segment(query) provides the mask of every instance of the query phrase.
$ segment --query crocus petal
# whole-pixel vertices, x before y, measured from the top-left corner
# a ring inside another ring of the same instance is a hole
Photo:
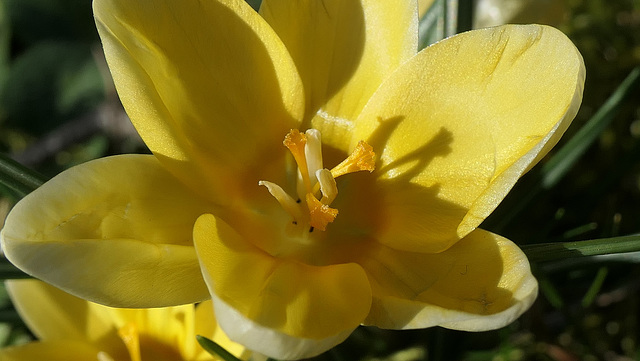
[[[230,198],[224,196],[243,185],[236,175],[262,166],[270,160],[259,157],[281,149],[281,137],[292,128],[297,128],[304,112],[304,98],[302,85],[294,64],[281,41],[265,21],[243,0],[130,1],[126,0],[95,0],[94,12],[107,59],[120,97],[127,112],[145,142],[170,172],[197,191],[221,204]]]
[[[342,331],[334,335],[321,339],[314,339],[295,337],[261,325],[246,317],[225,302],[213,294],[212,299],[214,303],[216,312],[219,314],[219,324],[226,328],[227,332],[231,335],[239,342],[261,352],[261,355],[265,355],[282,360],[296,360],[313,357],[322,353],[332,348],[343,341],[352,333],[352,329]],[[254,353],[254,358],[261,360],[263,358],[257,358]]]
[[[178,306],[168,307],[135,309],[113,308],[104,307],[108,313],[110,319],[113,323],[116,330],[121,330],[131,325],[135,325],[135,332],[140,335],[145,335],[140,340],[140,347],[143,354],[153,352],[177,355],[181,355],[183,359],[187,359],[186,351],[194,351],[185,349],[186,344],[185,341],[193,341],[188,337],[195,338],[193,334],[195,309],[193,304],[187,304]]]
[[[264,0],[259,11],[278,34],[287,47],[296,64],[304,84],[307,99],[306,118],[312,122],[303,124],[303,128],[316,128],[323,134],[323,142],[344,151],[348,148],[353,122],[380,83],[401,64],[417,52],[417,3],[413,0],[391,1],[373,1],[369,0],[355,1],[328,0],[320,1],[296,1]]]
[[[447,328],[470,331],[480,331],[494,329],[507,325],[528,309],[537,296],[537,283],[531,272],[527,258],[517,246],[505,238],[480,229],[476,229],[449,249],[439,254],[425,254],[400,251],[381,245],[371,248],[369,253],[363,256],[363,264],[372,282],[374,299],[370,313],[365,323],[383,328],[400,329],[423,328],[439,325]]]
[[[113,332],[113,324],[92,312],[89,302],[71,295],[41,281],[33,279],[7,280],[5,284],[12,301],[21,318],[37,338],[42,341],[55,341],[59,340],[76,341],[93,344]]]
[[[33,279],[7,280],[5,284],[12,301],[21,318],[40,341],[72,341],[91,345],[100,350],[109,350],[110,354],[125,354],[126,350],[117,332],[117,326],[112,315],[112,308],[89,302],[74,296],[44,282]]]
[[[581,56],[567,37],[557,30],[545,26],[529,25],[525,26],[506,26],[463,33],[428,47],[404,65],[385,82],[371,100],[357,121],[352,147],[360,140],[367,140],[379,155],[376,171],[380,193],[389,196],[380,200],[380,221],[373,232],[380,235],[379,240],[388,246],[408,251],[435,252],[442,251],[477,227],[495,208],[521,175],[536,163],[558,140],[575,116],[581,100],[584,77],[584,66]],[[405,201],[415,199],[421,205],[405,207]],[[403,193],[396,197],[394,191]]]
[[[5,361],[45,360],[50,361],[100,361],[105,359],[105,357],[99,358],[100,351],[89,344],[71,341],[67,341],[57,340],[59,341],[41,342],[35,342],[23,345],[4,348],[0,350],[0,360]]]
[[[254,246],[223,221],[210,214],[205,214],[198,219],[194,228],[194,240],[205,278],[212,294],[219,323],[232,340],[243,344],[253,350],[279,359],[309,357],[326,350],[340,342],[363,321],[368,312],[371,300],[371,291],[366,275],[361,267],[355,263],[324,266],[313,266],[282,258],[275,258]],[[231,316],[228,309],[235,310],[236,316]],[[319,343],[323,347],[318,350]]]
[[[107,305],[129,307],[156,307],[200,301],[208,298],[208,291],[202,278],[192,240],[192,226],[198,216],[211,208],[163,169],[155,158],[149,155],[127,155],[100,159],[77,166],[60,174],[20,201],[9,214],[1,234],[3,248],[8,259],[22,270],[77,296]]]

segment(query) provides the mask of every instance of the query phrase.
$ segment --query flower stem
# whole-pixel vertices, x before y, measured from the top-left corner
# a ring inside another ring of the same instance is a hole
[[[213,356],[218,356],[225,361],[241,361],[234,356],[225,349],[213,341],[205,337],[200,335],[196,335],[196,338],[199,344],[209,353]]]

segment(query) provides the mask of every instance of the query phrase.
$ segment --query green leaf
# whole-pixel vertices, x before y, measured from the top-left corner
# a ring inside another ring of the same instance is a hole
[[[217,356],[221,358],[225,361],[241,361],[222,347],[213,341],[205,337],[200,335],[196,335],[196,338],[199,344],[210,354],[214,356]]]
[[[82,115],[102,102],[105,92],[102,77],[89,47],[81,43],[48,40],[31,47],[14,60],[6,79],[4,92],[0,98],[0,105],[5,117],[5,124],[31,134],[40,135],[58,127],[61,123]]]
[[[0,152],[0,183],[14,191],[20,196],[25,196],[47,181],[46,177],[31,169],[24,166],[5,155]]]
[[[570,242],[545,243],[529,245],[520,246],[529,259],[533,263],[580,257],[612,254],[632,252],[640,251],[640,235],[627,236],[589,240]]]

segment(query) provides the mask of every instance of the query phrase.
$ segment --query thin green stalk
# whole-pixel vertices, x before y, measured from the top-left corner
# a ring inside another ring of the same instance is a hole
[[[196,338],[199,344],[209,353],[214,356],[218,356],[225,361],[241,361],[230,353],[225,349],[213,341],[201,335],[197,335]]]
[[[449,37],[454,35],[457,33],[458,25],[458,20],[459,0],[446,0],[446,18],[445,37]]]
[[[444,38],[445,38],[446,14],[447,4],[446,0],[435,0],[420,20],[419,25],[419,50]]]
[[[608,267],[600,267],[592,284],[583,298],[581,302],[582,307],[585,308],[589,307],[593,302],[598,294],[603,284],[608,272]]]
[[[535,263],[570,258],[614,254],[640,251],[640,235],[626,236],[581,241],[569,242],[547,243],[521,246],[523,250],[531,262]]]
[[[8,188],[14,191],[21,196],[25,196],[40,186],[47,181],[47,178],[35,171],[22,165],[4,154],[0,153],[0,183],[4,185]]]
[[[550,304],[556,309],[560,309],[564,306],[564,302],[560,294],[555,287],[551,282],[548,277],[542,275],[537,277],[538,279],[541,292]]]
[[[631,94],[633,90],[640,80],[640,67],[635,67],[615,91],[584,126],[547,162],[543,165],[541,170],[542,174],[541,185],[543,189],[548,189],[558,183],[577,161],[598,138],[602,132],[606,129],[614,118],[618,113],[624,100]]]
[[[419,50],[445,38],[470,29],[472,20],[472,2],[469,0],[435,0],[420,20],[419,25]]]

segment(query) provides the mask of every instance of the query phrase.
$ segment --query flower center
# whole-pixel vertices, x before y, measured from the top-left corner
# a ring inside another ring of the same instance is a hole
[[[133,323],[129,323],[118,330],[118,334],[124,343],[128,352],[131,361],[144,361],[148,360],[159,361],[180,361],[184,359],[175,348],[159,340],[140,333],[137,325]],[[98,359],[101,361],[112,361],[113,359],[104,354]]]
[[[374,171],[375,155],[371,146],[364,141],[360,141],[350,155],[342,162],[330,170],[323,168],[320,131],[311,128],[302,134],[296,129],[292,129],[285,137],[283,143],[292,154],[297,164],[297,200],[288,194],[277,184],[267,181],[259,181],[259,185],[265,186],[273,197],[277,200],[285,211],[293,218],[292,224],[305,227],[311,232],[315,229],[324,230],[338,216],[338,210],[330,207],[338,192],[335,178],[350,173],[366,170],[370,172]]]

